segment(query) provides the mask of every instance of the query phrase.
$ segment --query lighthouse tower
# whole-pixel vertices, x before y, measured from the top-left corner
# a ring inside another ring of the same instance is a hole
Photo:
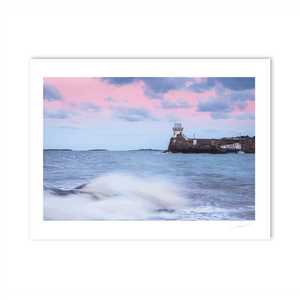
[[[183,129],[181,125],[181,123],[175,123],[173,128],[172,128],[174,132],[174,136],[172,137],[176,138],[177,136],[182,134]]]

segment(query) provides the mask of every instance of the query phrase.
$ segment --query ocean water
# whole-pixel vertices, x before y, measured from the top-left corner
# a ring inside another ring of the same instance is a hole
[[[115,220],[180,221],[255,220],[255,154],[223,154],[219,155],[205,154],[182,154],[164,153],[160,151],[44,151],[44,220],[111,220]]]

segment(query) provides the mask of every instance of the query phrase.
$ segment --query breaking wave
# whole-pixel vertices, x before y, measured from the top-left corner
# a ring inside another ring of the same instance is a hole
[[[139,178],[129,174],[117,173],[111,173],[95,179],[74,189],[68,190],[44,188],[44,220],[137,220],[160,220],[160,214],[164,214],[163,219],[168,219],[168,214],[172,220],[172,213],[176,211],[190,206],[190,202],[183,197],[175,184],[163,179]]]

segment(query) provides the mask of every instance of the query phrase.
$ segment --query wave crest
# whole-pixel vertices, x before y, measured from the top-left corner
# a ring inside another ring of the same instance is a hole
[[[66,194],[48,190],[44,190],[44,220],[144,220],[159,219],[159,212],[164,212],[164,219],[166,213],[169,213],[189,205],[189,203],[180,193],[175,184],[164,179],[143,178],[139,178],[130,174],[118,173],[110,173],[95,179],[90,182],[70,191]]]

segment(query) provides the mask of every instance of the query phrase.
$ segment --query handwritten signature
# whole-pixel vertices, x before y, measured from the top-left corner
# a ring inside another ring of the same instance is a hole
[[[236,228],[243,227],[252,226],[252,224],[249,224],[245,225],[239,225],[229,226],[232,228]]]

